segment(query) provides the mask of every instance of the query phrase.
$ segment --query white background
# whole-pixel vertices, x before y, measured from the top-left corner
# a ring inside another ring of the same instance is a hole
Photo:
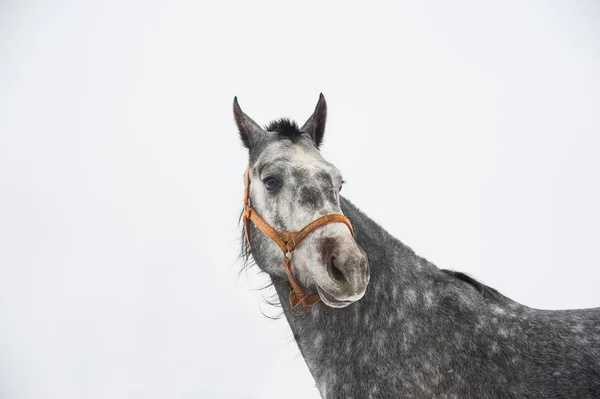
[[[231,102],[236,94],[244,110],[262,125],[281,115],[305,121],[323,91],[330,107],[323,154],[341,169],[347,184],[342,192],[381,225],[438,266],[464,271],[528,306],[553,309],[600,306],[600,207],[600,7],[593,1],[440,2],[432,4],[325,2],[176,2],[10,3],[0,1],[0,398],[311,398],[319,396],[284,319],[272,322],[260,313],[277,314],[278,310],[265,305],[258,289],[266,280],[254,268],[238,277],[239,217],[246,159],[232,119]]]

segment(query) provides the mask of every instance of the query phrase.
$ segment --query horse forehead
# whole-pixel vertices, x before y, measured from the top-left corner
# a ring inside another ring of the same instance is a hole
[[[330,169],[330,164],[326,161],[323,158],[320,154],[316,149],[312,150],[299,146],[294,148],[291,155],[291,160],[293,164],[299,167],[313,171],[317,171],[325,169],[327,170]]]
[[[265,149],[259,158],[256,164],[276,164],[281,163],[291,169],[302,170],[316,172],[333,172],[333,166],[322,157],[320,153],[316,148],[300,143],[292,145],[288,142],[275,142]]]

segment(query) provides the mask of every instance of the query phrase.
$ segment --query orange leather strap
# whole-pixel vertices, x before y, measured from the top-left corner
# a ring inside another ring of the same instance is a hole
[[[307,237],[309,233],[320,227],[333,223],[343,223],[349,228],[350,232],[354,235],[352,226],[348,218],[342,214],[328,214],[320,217],[310,223],[298,232],[278,232],[272,227],[250,206],[249,199],[249,190],[250,184],[249,171],[246,171],[245,184],[245,190],[243,202],[245,207],[243,218],[246,240],[250,247],[249,232],[249,224],[251,220],[256,227],[275,242],[284,254],[284,269],[288,278],[290,289],[290,305],[294,308],[301,304],[305,310],[320,300],[318,294],[308,296],[303,290],[293,274],[293,270],[291,258],[292,253],[303,239]]]
[[[283,234],[291,234],[290,240],[292,245],[291,247],[288,240],[288,249],[290,252],[294,250],[297,245],[311,232],[316,229],[331,223],[345,223],[353,236],[354,232],[350,222],[346,216],[342,214],[326,214],[313,221],[303,228],[300,232],[294,233],[280,233]]]

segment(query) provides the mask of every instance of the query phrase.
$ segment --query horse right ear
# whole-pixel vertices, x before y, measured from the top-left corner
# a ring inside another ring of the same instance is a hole
[[[320,93],[319,99],[316,107],[314,112],[300,130],[309,134],[315,144],[318,149],[323,141],[327,116],[327,105],[324,97],[322,93]]]
[[[237,97],[234,97],[233,107],[234,117],[239,131],[240,137],[245,147],[251,150],[261,138],[268,134],[253,120],[242,111],[238,103]]]

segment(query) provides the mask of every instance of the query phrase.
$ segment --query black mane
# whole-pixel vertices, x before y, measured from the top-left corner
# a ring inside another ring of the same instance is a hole
[[[500,302],[505,302],[510,300],[496,290],[488,286],[461,272],[445,269],[439,269],[443,272],[468,284],[474,287],[486,300]]]
[[[282,118],[275,120],[265,126],[265,130],[269,132],[276,132],[280,137],[289,139],[295,141],[301,137],[305,133],[301,131],[296,122],[288,118]]]

